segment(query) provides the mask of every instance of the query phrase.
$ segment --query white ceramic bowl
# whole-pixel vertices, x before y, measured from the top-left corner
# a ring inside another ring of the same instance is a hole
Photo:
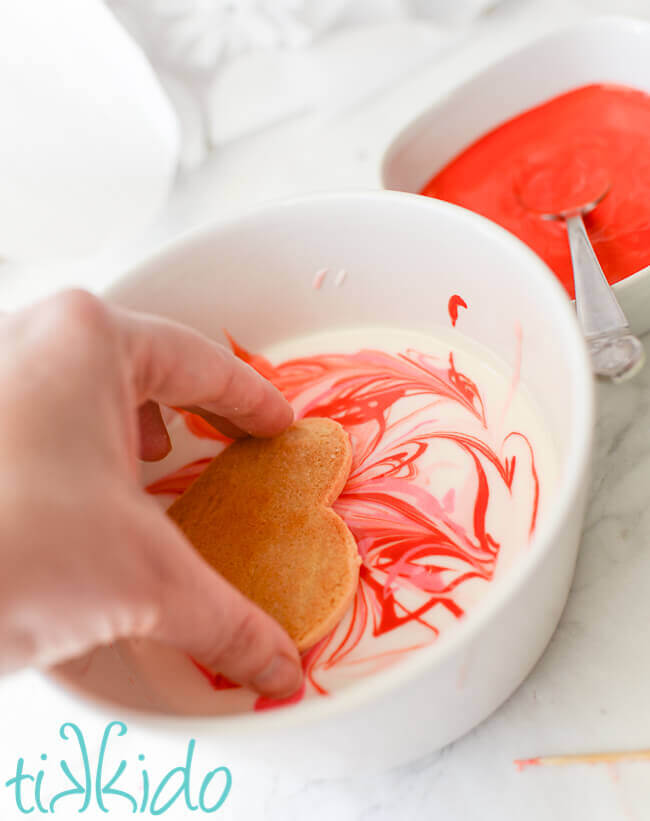
[[[404,128],[386,149],[382,167],[382,184],[389,189],[417,193],[432,176],[471,143],[493,128],[516,115],[568,90],[592,83],[610,83],[628,85],[650,93],[650,23],[623,17],[599,17],[599,18],[555,32],[536,41],[475,75],[428,109]],[[650,265],[613,286],[634,330],[639,334],[650,330]]]
[[[328,698],[313,698],[288,708],[229,716],[183,717],[146,713],[147,699],[156,680],[173,679],[178,673],[167,649],[136,680],[129,683],[119,655],[109,648],[97,653],[91,665],[72,665],[67,681],[90,696],[126,705],[130,726],[158,727],[162,733],[212,740],[222,760],[232,754],[265,758],[318,776],[387,767],[422,755],[453,740],[483,720],[513,692],[539,658],[556,627],[570,587],[581,530],[593,423],[592,379],[584,347],[569,301],[547,268],[530,250],[498,226],[457,206],[397,192],[319,195],[266,205],[225,223],[210,225],[175,242],[113,286],[109,298],[125,306],[168,316],[222,339],[222,326],[255,350],[292,335],[338,327],[387,325],[421,332],[448,325],[447,302],[450,294],[460,292],[473,308],[463,313],[463,331],[512,365],[514,323],[522,323],[525,344],[521,376],[539,405],[557,448],[561,474],[553,503],[539,523],[530,549],[449,636],[378,674],[367,677]],[[315,270],[325,267],[348,270],[344,287],[311,288]]]

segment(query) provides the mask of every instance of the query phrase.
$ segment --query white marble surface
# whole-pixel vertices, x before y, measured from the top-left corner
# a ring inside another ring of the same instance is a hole
[[[574,585],[561,624],[548,649],[527,681],[499,711],[473,732],[440,752],[399,769],[369,777],[327,781],[295,779],[290,773],[229,761],[234,779],[232,795],[216,817],[278,821],[336,819],[340,821],[382,821],[395,818],[498,821],[581,819],[609,821],[650,818],[650,762],[607,767],[534,768],[518,773],[512,760],[541,754],[650,747],[650,711],[647,698],[650,664],[650,517],[648,505],[650,466],[650,367],[631,384],[598,386],[599,418],[592,494]],[[311,116],[296,119],[220,150],[201,170],[179,181],[174,196],[156,224],[134,243],[100,257],[64,266],[0,266],[0,307],[8,310],[64,285],[79,284],[99,290],[130,263],[182,230],[255,202],[304,191],[376,185],[376,165],[387,136],[406,119],[479,66],[545,30],[595,11],[635,11],[650,17],[650,4],[642,0],[575,2],[560,0],[507,0],[498,11],[481,22],[455,53],[436,65],[427,66],[361,108],[327,120]],[[57,728],[64,720],[75,720],[95,739],[103,726],[93,709],[57,690],[35,673],[27,672],[0,680],[0,817],[20,817],[3,783],[12,775],[18,755],[36,761],[41,752],[55,749]],[[170,767],[184,756],[178,744],[141,732],[137,744]],[[170,811],[165,818],[192,817]],[[107,816],[88,810],[87,818]]]

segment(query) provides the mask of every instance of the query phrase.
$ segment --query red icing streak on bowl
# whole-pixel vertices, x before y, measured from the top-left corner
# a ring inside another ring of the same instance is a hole
[[[458,318],[458,311],[460,307],[467,309],[467,304],[461,296],[455,294],[450,297],[448,304],[448,311],[452,325],[455,326]]]

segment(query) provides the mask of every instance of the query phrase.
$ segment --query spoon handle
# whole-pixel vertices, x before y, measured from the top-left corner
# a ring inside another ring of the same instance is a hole
[[[638,339],[631,335],[628,322],[622,309],[601,268],[586,231],[582,217],[580,214],[567,217],[566,222],[574,275],[577,315],[587,343],[595,373],[616,380],[627,378],[635,373],[643,361],[643,349]]]
[[[625,316],[604,274],[588,237],[582,217],[578,214],[567,218],[566,222],[573,268],[576,297],[576,306],[578,318],[586,338],[614,331],[627,331],[629,326]]]

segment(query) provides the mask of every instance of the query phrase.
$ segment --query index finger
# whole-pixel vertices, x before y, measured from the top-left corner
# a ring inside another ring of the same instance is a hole
[[[150,399],[171,406],[198,406],[211,413],[225,418],[247,434],[263,437],[274,436],[288,427],[293,420],[293,410],[280,391],[271,383],[226,348],[187,326],[162,318],[114,308],[138,405]]]

